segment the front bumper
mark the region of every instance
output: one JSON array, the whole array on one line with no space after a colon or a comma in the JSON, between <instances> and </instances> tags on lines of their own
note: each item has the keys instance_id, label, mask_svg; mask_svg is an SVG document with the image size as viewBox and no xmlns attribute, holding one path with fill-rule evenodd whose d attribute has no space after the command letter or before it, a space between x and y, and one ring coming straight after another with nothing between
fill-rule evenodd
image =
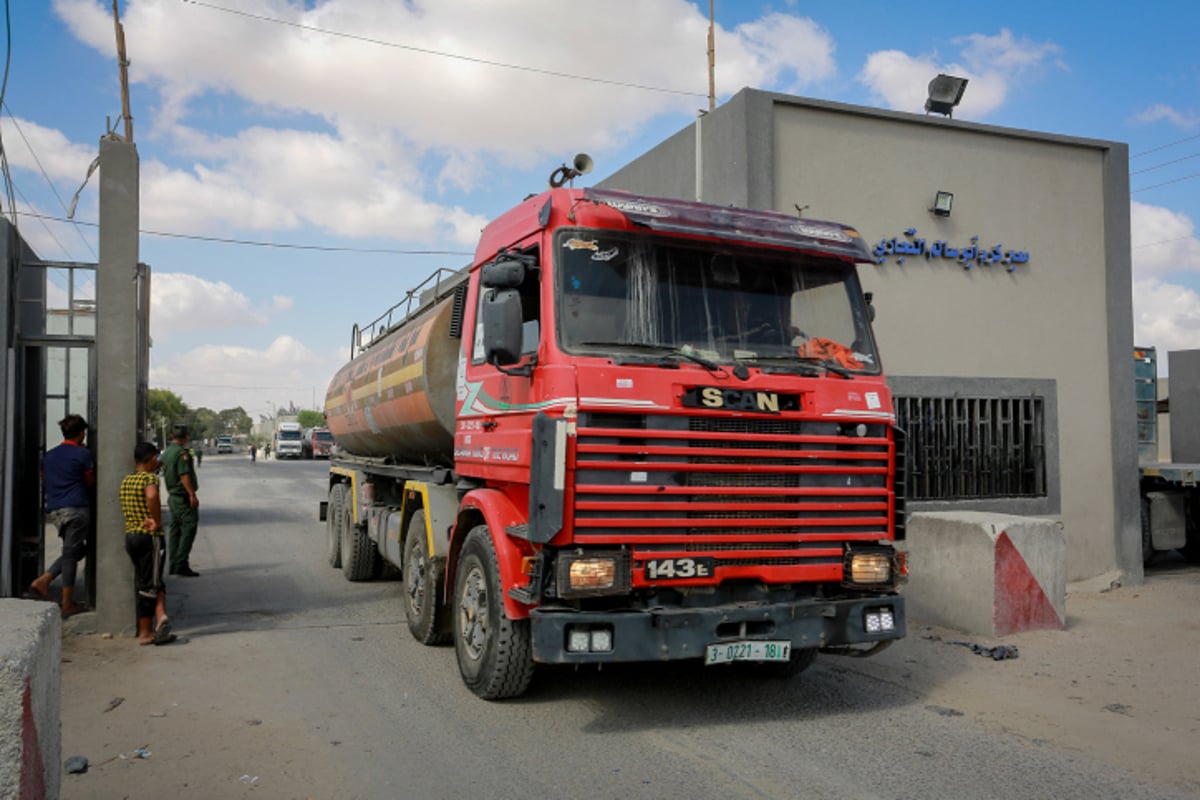
<instances>
[{"instance_id":1,"label":"front bumper","mask_svg":"<svg viewBox=\"0 0 1200 800\"><path fill-rule=\"evenodd\" d=\"M534 661L541 663L600 663L662 661L702 658L708 644L756 639L790 640L794 649L835 647L900 639L905 635L904 600L899 594L887 595L847 599L807 599L781 603L751 603L702 608L659 608L642 611L586 612L553 608L534 609L530 616ZM611 631L611 650L604 652L567 652L568 628ZM865 621L867 610L891 609L895 629L881 633L867 633Z\"/></svg>"}]
</instances>

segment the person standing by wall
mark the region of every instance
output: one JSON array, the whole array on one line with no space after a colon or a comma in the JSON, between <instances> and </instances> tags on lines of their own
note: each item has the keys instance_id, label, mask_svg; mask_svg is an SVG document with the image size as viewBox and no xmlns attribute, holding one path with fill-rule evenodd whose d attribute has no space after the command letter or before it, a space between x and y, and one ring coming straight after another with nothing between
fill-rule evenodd
<instances>
[{"instance_id":1,"label":"person standing by wall","mask_svg":"<svg viewBox=\"0 0 1200 800\"><path fill-rule=\"evenodd\" d=\"M88 532L91 526L91 495L95 482L94 460L91 453L83 444L87 431L87 423L81 415L69 414L58 423L65 441L46 452L42 460L43 491L48 520L54 524L63 543L62 554L49 569L30 584L29 593L43 598L48 597L51 582L61 575L61 612L64 619L85 609L73 602L78 562L86 556Z\"/></svg>"},{"instance_id":2,"label":"person standing by wall","mask_svg":"<svg viewBox=\"0 0 1200 800\"><path fill-rule=\"evenodd\" d=\"M119 490L119 498L125 523L125 548L134 566L135 601L138 643L142 645L159 645L175 641L166 612L166 592L163 576L166 549L161 519L161 503L157 471L159 467L158 449L151 443L141 442L134 449L135 471L122 479Z\"/></svg>"},{"instance_id":3,"label":"person standing by wall","mask_svg":"<svg viewBox=\"0 0 1200 800\"><path fill-rule=\"evenodd\" d=\"M189 558L198 528L198 480L194 463L188 448L189 431L186 425L176 424L172 431L172 444L160 455L164 480L168 494L168 505L171 515L167 538L169 574L185 577L199 577L198 573L191 568Z\"/></svg>"}]
</instances>

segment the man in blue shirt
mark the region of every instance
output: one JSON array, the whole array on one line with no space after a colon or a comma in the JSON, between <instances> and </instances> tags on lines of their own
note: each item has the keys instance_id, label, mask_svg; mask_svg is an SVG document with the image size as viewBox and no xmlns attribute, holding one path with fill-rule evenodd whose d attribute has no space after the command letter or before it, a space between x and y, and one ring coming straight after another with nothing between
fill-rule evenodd
<instances>
[{"instance_id":1,"label":"man in blue shirt","mask_svg":"<svg viewBox=\"0 0 1200 800\"><path fill-rule=\"evenodd\" d=\"M48 598L51 581L62 575L61 600L62 617L66 618L84 609L73 602L78 562L86 556L88 532L91 524L92 488L95 482L94 462L90 451L83 444L87 431L87 423L80 415L70 414L58 423L65 441L46 452L42 460L43 489L47 519L54 524L63 543L62 554L47 571L33 581L29 588L31 593Z\"/></svg>"}]
</instances>

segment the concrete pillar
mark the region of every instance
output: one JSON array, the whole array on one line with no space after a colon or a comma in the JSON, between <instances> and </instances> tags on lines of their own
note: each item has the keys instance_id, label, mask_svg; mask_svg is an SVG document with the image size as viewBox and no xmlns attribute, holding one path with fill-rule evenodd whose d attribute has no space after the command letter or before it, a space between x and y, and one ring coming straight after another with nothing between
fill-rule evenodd
<instances>
[{"instance_id":1,"label":"concrete pillar","mask_svg":"<svg viewBox=\"0 0 1200 800\"><path fill-rule=\"evenodd\" d=\"M57 605L5 599L0 601L0 797L39 800L59 797L61 766L60 691L61 679L61 623Z\"/></svg>"},{"instance_id":2,"label":"concrete pillar","mask_svg":"<svg viewBox=\"0 0 1200 800\"><path fill-rule=\"evenodd\" d=\"M98 415L95 448L97 467L96 624L99 631L125 635L135 631L132 565L124 549L124 523L118 496L120 480L133 469L133 449L139 440L138 399L138 287L139 163L135 145L110 134L100 140L99 231L99 264L97 274L97 321L96 354Z\"/></svg>"},{"instance_id":3,"label":"concrete pillar","mask_svg":"<svg viewBox=\"0 0 1200 800\"><path fill-rule=\"evenodd\" d=\"M902 588L910 623L931 623L986 637L1000 637L1017 632L1040 629L1061 629L1065 628L1066 546L1061 525L1053 520L976 512L913 513L907 528L907 540L901 544L908 553L909 583Z\"/></svg>"}]
</instances>

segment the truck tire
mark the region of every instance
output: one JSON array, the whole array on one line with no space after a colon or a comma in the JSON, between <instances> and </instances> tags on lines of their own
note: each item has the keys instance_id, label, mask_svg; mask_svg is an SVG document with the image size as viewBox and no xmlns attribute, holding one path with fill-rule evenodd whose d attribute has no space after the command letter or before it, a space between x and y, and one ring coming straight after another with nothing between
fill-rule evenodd
<instances>
[{"instance_id":1,"label":"truck tire","mask_svg":"<svg viewBox=\"0 0 1200 800\"><path fill-rule=\"evenodd\" d=\"M505 614L497 557L487 527L480 525L471 530L463 546L456 573L453 614L455 649L462 679L469 689L482 699L495 700L519 696L529 687L534 671L529 620L509 620Z\"/></svg>"},{"instance_id":2,"label":"truck tire","mask_svg":"<svg viewBox=\"0 0 1200 800\"><path fill-rule=\"evenodd\" d=\"M1180 554L1190 563L1200 563L1200 497L1193 492L1189 499L1186 510L1186 536L1185 545L1179 549Z\"/></svg>"},{"instance_id":3,"label":"truck tire","mask_svg":"<svg viewBox=\"0 0 1200 800\"><path fill-rule=\"evenodd\" d=\"M326 557L330 566L334 568L341 568L341 551L340 540L341 534L339 526L342 515L342 509L345 502L346 488L344 484L339 483L330 488L328 505L326 511Z\"/></svg>"},{"instance_id":4,"label":"truck tire","mask_svg":"<svg viewBox=\"0 0 1200 800\"><path fill-rule=\"evenodd\" d=\"M1156 552L1153 547L1150 517L1150 507L1149 500L1142 498L1140 505L1141 507L1141 536L1142 556L1143 566L1149 566L1156 556Z\"/></svg>"},{"instance_id":5,"label":"truck tire","mask_svg":"<svg viewBox=\"0 0 1200 800\"><path fill-rule=\"evenodd\" d=\"M340 534L341 565L344 576L349 580L354 582L370 580L378 574L380 566L380 557L374 545L367 536L364 526L355 524L353 520L351 502L343 502L341 520L339 524Z\"/></svg>"},{"instance_id":6,"label":"truck tire","mask_svg":"<svg viewBox=\"0 0 1200 800\"><path fill-rule=\"evenodd\" d=\"M411 518L407 527L403 552L402 571L404 590L404 605L409 629L416 640L425 645L443 644L450 639L447 608L442 601L442 590L444 583L443 569L430 557L427 540L425 511L419 509Z\"/></svg>"}]
</instances>

